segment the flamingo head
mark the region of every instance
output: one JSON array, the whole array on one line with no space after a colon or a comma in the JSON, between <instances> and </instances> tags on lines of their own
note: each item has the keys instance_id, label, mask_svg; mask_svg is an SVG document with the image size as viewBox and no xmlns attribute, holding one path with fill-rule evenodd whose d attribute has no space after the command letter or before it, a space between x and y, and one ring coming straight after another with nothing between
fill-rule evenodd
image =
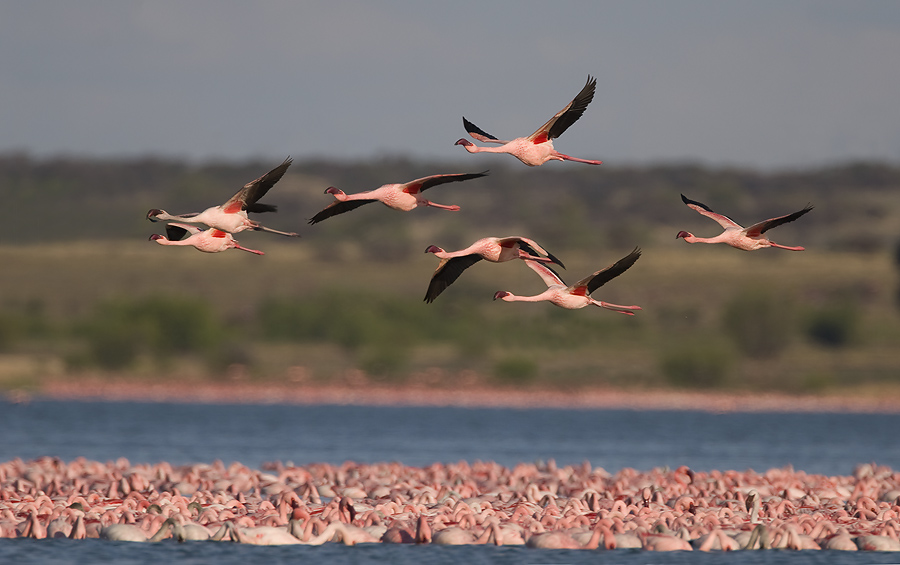
<instances>
[{"instance_id":1,"label":"flamingo head","mask_svg":"<svg viewBox=\"0 0 900 565\"><path fill-rule=\"evenodd\" d=\"M147 219L151 221L152 222L158 222L157 216L162 215L160 214L166 213L162 210L158 209L152 209L148 211L147 215Z\"/></svg>"},{"instance_id":2,"label":"flamingo head","mask_svg":"<svg viewBox=\"0 0 900 565\"><path fill-rule=\"evenodd\" d=\"M441 252L445 251L441 248L434 245L430 245L427 249L426 247L425 253L435 253Z\"/></svg>"},{"instance_id":3,"label":"flamingo head","mask_svg":"<svg viewBox=\"0 0 900 565\"><path fill-rule=\"evenodd\" d=\"M694 235L689 232L685 231L684 231L682 230L677 233L676 238L676 239L681 238L693 237L691 236Z\"/></svg>"},{"instance_id":4,"label":"flamingo head","mask_svg":"<svg viewBox=\"0 0 900 565\"><path fill-rule=\"evenodd\" d=\"M324 193L329 194L333 194L333 195L342 193L342 191L332 186L333 187L328 187L324 192Z\"/></svg>"},{"instance_id":5,"label":"flamingo head","mask_svg":"<svg viewBox=\"0 0 900 565\"><path fill-rule=\"evenodd\" d=\"M511 293L506 291L497 291L494 296L492 300L503 299L508 296L511 296Z\"/></svg>"},{"instance_id":6,"label":"flamingo head","mask_svg":"<svg viewBox=\"0 0 900 565\"><path fill-rule=\"evenodd\" d=\"M154 234L149 237L150 242L151 241L155 241L165 239L165 237L161 235L157 234Z\"/></svg>"},{"instance_id":7,"label":"flamingo head","mask_svg":"<svg viewBox=\"0 0 900 565\"><path fill-rule=\"evenodd\" d=\"M467 140L463 138L461 138L457 141L456 141L454 145L461 145L465 147L471 146L475 145L474 144Z\"/></svg>"}]
</instances>

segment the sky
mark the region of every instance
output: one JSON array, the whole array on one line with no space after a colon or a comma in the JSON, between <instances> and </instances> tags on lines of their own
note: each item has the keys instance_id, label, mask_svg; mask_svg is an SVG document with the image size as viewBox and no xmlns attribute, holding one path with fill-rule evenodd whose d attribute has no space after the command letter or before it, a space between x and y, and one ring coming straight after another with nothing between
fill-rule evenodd
<instances>
[{"instance_id":1,"label":"sky","mask_svg":"<svg viewBox=\"0 0 900 565\"><path fill-rule=\"evenodd\" d=\"M557 151L623 165L681 161L770 169L814 166L860 159L900 162L900 2L808 0L552 1L510 0L394 1L164 0L0 0L0 153L23 152L39 158L60 156L125 157L150 155L191 160L312 158L369 159L390 156L445 160L481 159L452 144L463 135L462 115L502 140L530 134L574 98L590 74L598 78L596 97L583 117L554 142Z\"/></svg>"}]
</instances>

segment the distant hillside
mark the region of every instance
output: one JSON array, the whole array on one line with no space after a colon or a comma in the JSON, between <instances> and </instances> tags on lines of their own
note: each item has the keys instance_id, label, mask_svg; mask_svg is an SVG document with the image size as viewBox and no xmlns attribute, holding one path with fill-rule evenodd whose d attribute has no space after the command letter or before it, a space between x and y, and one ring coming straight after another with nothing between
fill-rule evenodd
<instances>
[{"instance_id":1,"label":"distant hillside","mask_svg":"<svg viewBox=\"0 0 900 565\"><path fill-rule=\"evenodd\" d=\"M303 232L304 237L323 238L331 249L344 240L384 241L386 257L424 246L416 234L428 234L445 248L462 244L477 235L526 232L551 247L569 248L653 246L661 237L671 238L681 228L712 236L718 227L687 209L680 200L681 193L747 224L814 204L816 210L789 228L806 245L822 249L874 251L893 246L900 235L900 167L882 163L856 163L806 170L770 172L676 164L631 168L604 164L598 167L554 163L533 170L504 159L477 158L451 163L425 163L392 158L362 162L298 160L264 201L279 205L279 212L264 219L272 226ZM24 155L0 155L0 178L6 210L0 223L0 243L17 243L91 239L144 238L161 228L145 220L147 209L159 207L173 213L193 212L224 201L241 186L277 165L282 157L261 161L192 165L181 161L150 158L121 160L63 159L37 160ZM389 182L401 182L436 173L481 171L491 169L487 179L438 187L429 192L429 199L463 206L459 214L427 209L404 217L375 205L315 226L306 226L306 220L333 200L323 189L334 185L348 192L367 190Z\"/></svg>"}]
</instances>

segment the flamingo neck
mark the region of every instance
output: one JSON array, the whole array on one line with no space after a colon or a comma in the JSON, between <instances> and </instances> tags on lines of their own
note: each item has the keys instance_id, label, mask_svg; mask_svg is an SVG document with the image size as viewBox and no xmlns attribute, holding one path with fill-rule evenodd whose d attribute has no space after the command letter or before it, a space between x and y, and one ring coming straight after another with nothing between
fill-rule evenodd
<instances>
[{"instance_id":1,"label":"flamingo neck","mask_svg":"<svg viewBox=\"0 0 900 565\"><path fill-rule=\"evenodd\" d=\"M722 236L718 236L711 238L707 238L695 236L692 234L684 237L683 239L689 243L707 243L711 244L720 243L723 241Z\"/></svg>"},{"instance_id":2,"label":"flamingo neck","mask_svg":"<svg viewBox=\"0 0 900 565\"><path fill-rule=\"evenodd\" d=\"M538 295L528 296L521 296L512 294L511 293L501 298L505 301L536 302L540 302L549 300L549 297L546 292Z\"/></svg>"},{"instance_id":3,"label":"flamingo neck","mask_svg":"<svg viewBox=\"0 0 900 565\"><path fill-rule=\"evenodd\" d=\"M191 246L193 243L189 243L187 239L183 240L172 240L163 237L155 240L158 244L162 245L175 246Z\"/></svg>"}]
</instances>

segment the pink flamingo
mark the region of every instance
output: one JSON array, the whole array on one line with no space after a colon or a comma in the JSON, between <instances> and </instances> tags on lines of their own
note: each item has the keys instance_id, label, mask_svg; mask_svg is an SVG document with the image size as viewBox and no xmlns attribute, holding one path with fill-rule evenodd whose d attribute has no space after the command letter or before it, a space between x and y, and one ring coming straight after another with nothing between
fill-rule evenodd
<instances>
[{"instance_id":1,"label":"pink flamingo","mask_svg":"<svg viewBox=\"0 0 900 565\"><path fill-rule=\"evenodd\" d=\"M423 198L421 193L432 187L452 182L459 182L486 176L487 172L481 173L445 174L434 175L417 179L401 184L386 184L373 190L348 195L335 187L329 187L324 193L333 195L337 200L308 220L310 224L314 224L336 215L350 211L368 203L379 201L391 208L403 211L410 211L420 206L428 206L453 211L458 211L460 206L452 205L443 205L432 202Z\"/></svg>"},{"instance_id":2,"label":"pink flamingo","mask_svg":"<svg viewBox=\"0 0 900 565\"><path fill-rule=\"evenodd\" d=\"M474 139L486 143L500 144L500 147L479 147L463 138L458 140L454 145L462 145L468 152L507 153L512 155L528 166L539 166L550 160L565 160L597 165L603 163L598 160L588 160L572 157L554 150L552 140L558 137L580 118L593 98L597 80L589 75L585 86L572 101L530 136L517 138L510 141L502 141L480 129L463 117L464 128Z\"/></svg>"},{"instance_id":3,"label":"pink flamingo","mask_svg":"<svg viewBox=\"0 0 900 565\"><path fill-rule=\"evenodd\" d=\"M148 239L161 245L180 246L192 246L200 251L208 253L216 253L233 248L264 256L264 252L243 247L239 245L237 241L230 233L214 228L203 230L197 227L186 224L171 223L166 226L166 236L155 234ZM189 232L190 236L182 240L183 236Z\"/></svg>"},{"instance_id":4,"label":"pink flamingo","mask_svg":"<svg viewBox=\"0 0 900 565\"><path fill-rule=\"evenodd\" d=\"M629 315L634 315L633 311L642 309L638 306L623 306L593 299L590 294L610 280L620 275L633 265L641 255L640 248L635 248L632 252L612 265L594 273L572 285L566 286L563 280L551 269L546 265L529 260L525 260L526 264L539 275L548 287L543 293L533 296L518 296L506 291L498 291L494 296L494 300L533 302L548 301L557 306L568 309L578 309L590 305L594 305Z\"/></svg>"},{"instance_id":5,"label":"pink flamingo","mask_svg":"<svg viewBox=\"0 0 900 565\"><path fill-rule=\"evenodd\" d=\"M191 223L202 223L212 228L231 233L236 233L249 229L274 233L291 237L298 237L297 233L280 231L265 227L254 221L249 219L248 213L276 212L277 206L258 203L259 199L263 197L274 184L278 182L292 163L292 159L288 157L282 164L259 178L247 184L227 201L221 205L208 208L202 212L179 215L172 215L163 210L157 209L151 209L146 216L151 222L166 221L177 221Z\"/></svg>"},{"instance_id":6,"label":"pink flamingo","mask_svg":"<svg viewBox=\"0 0 900 565\"><path fill-rule=\"evenodd\" d=\"M696 237L692 233L685 231L679 231L675 238L683 238L689 243L725 243L736 248L749 251L767 247L773 247L795 251L803 251L804 247L795 247L780 245L771 241L763 235L767 230L795 220L813 209L811 204L799 211L787 215L769 219L757 223L747 228L744 228L726 216L714 212L707 206L699 202L691 200L681 195L682 200L689 207L701 214L714 220L726 230L718 236L711 238Z\"/></svg>"},{"instance_id":7,"label":"pink flamingo","mask_svg":"<svg viewBox=\"0 0 900 565\"><path fill-rule=\"evenodd\" d=\"M425 298L426 302L431 303L469 267L483 259L496 263L510 261L518 258L541 262L553 262L565 268L561 261L545 250L533 240L517 236L502 237L489 237L480 239L465 249L447 253L443 248L431 245L424 252L436 254L441 260L431 279Z\"/></svg>"}]
</instances>

